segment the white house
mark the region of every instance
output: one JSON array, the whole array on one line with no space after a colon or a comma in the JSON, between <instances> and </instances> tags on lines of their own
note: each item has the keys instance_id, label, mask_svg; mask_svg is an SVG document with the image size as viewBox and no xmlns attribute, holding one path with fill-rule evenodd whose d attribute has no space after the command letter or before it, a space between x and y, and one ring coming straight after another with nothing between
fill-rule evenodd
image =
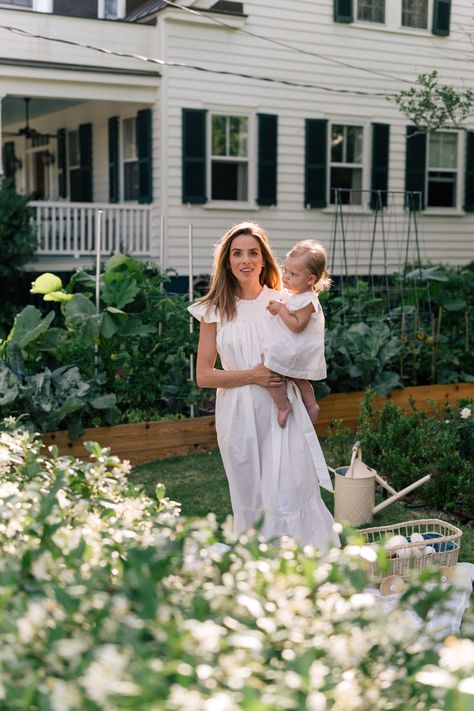
<instances>
[{"instance_id":1,"label":"white house","mask_svg":"<svg viewBox=\"0 0 474 711\"><path fill-rule=\"evenodd\" d=\"M280 258L294 241L315 235L330 247L336 268L378 272L421 249L423 258L461 265L474 258L474 119L465 130L445 130L429 135L416 133L388 96L412 85L417 75L437 68L442 82L457 87L472 87L472 0L175 0L13 0L0 2L0 90L2 117L3 172L16 180L17 189L32 196L39 239L37 269L70 269L93 262L97 210L102 208L105 252L120 250L173 267L185 275L188 268L188 225L193 225L195 273L209 273L212 246L227 227L248 217L266 227Z\"/></svg>"}]
</instances>

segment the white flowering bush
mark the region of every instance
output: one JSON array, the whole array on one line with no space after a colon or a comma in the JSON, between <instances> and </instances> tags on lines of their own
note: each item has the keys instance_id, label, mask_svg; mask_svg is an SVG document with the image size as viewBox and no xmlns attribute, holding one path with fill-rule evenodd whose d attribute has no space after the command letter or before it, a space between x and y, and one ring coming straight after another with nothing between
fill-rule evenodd
<instances>
[{"instance_id":1,"label":"white flowering bush","mask_svg":"<svg viewBox=\"0 0 474 711\"><path fill-rule=\"evenodd\" d=\"M12 711L276 711L280 709L300 711L339 711L465 709L474 698L474 642L453 636L444 642L431 638L426 623L432 609L450 593L438 585L424 586L416 580L389 613L368 587L363 561L373 560L374 550L356 543L323 555L284 538L278 545L264 542L256 532L236 540L229 525L219 532L213 514L202 520L181 517L177 503L168 500L159 485L155 501L127 485L128 466L94 443L88 443L89 462L42 452L40 441L25 432L8 428L0 433L0 708Z\"/></svg>"}]
</instances>

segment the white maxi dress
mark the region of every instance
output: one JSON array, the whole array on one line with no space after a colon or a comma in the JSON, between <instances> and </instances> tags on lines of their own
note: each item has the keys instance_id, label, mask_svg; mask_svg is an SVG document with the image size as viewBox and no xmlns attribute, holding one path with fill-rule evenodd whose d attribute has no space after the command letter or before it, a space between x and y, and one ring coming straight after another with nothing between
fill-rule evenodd
<instances>
[{"instance_id":1,"label":"white maxi dress","mask_svg":"<svg viewBox=\"0 0 474 711\"><path fill-rule=\"evenodd\" d=\"M303 404L298 388L288 380L288 396L293 406L284 429L278 425L276 408L267 388L256 385L247 385L233 388L218 388L216 399L216 426L218 442L229 485L236 530L238 534L252 527L264 515L262 533L268 539L284 535L292 536L303 545L314 545L323 550L332 545L339 546L339 538L333 530L334 520L321 498L320 485L332 491L332 485L322 451L313 426ZM272 316L266 308L270 299L277 299L280 293L265 286L259 296L253 300L237 300L237 316L231 321L222 323L215 309L204 305L189 306L190 313L198 319L217 323L217 349L224 370L248 370L261 363L265 343L272 325Z\"/></svg>"}]
</instances>

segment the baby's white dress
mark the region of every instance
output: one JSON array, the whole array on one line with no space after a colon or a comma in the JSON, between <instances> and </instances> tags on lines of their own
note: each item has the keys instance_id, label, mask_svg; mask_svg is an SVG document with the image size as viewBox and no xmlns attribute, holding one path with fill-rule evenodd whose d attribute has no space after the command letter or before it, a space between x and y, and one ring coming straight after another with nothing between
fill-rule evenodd
<instances>
[{"instance_id":1,"label":"baby's white dress","mask_svg":"<svg viewBox=\"0 0 474 711\"><path fill-rule=\"evenodd\" d=\"M312 291L308 291L298 294L290 294L284 290L281 295L281 299L286 305L289 311L296 311L312 303L314 310L307 325L301 333L294 333L283 321L279 315L273 316L270 338L264 349L264 362L267 367L284 376L314 380L320 380L326 378L327 373L324 352L324 337L325 321L323 311L316 293Z\"/></svg>"},{"instance_id":2,"label":"baby's white dress","mask_svg":"<svg viewBox=\"0 0 474 711\"><path fill-rule=\"evenodd\" d=\"M268 539L284 535L292 536L303 545L312 544L323 550L332 545L340 546L338 536L333 530L334 519L322 501L319 484L332 491L332 485L322 451L313 426L302 402L298 388L290 379L287 384L289 400L294 404L284 429L278 425L275 406L267 388L256 385L217 389L216 402L216 427L219 446L229 485L236 530L239 534L251 527L264 514L263 535ZM190 313L198 319L217 323L217 348L224 370L244 370L253 368L262 362L263 349L273 326L273 318L266 308L269 300L279 298L281 293L265 287L255 300L237 300L237 315L232 321L222 322L215 308L195 304L189 307Z\"/></svg>"}]
</instances>

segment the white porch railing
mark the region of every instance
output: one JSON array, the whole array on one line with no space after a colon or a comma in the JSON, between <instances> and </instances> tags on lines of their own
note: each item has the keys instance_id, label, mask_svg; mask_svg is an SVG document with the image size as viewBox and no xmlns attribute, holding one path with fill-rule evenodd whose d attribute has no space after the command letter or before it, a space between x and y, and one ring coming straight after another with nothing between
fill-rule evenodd
<instances>
[{"instance_id":1,"label":"white porch railing","mask_svg":"<svg viewBox=\"0 0 474 711\"><path fill-rule=\"evenodd\" d=\"M38 246L36 251L37 255L60 256L70 255L76 258L95 254L96 217L99 209L103 211L102 254L121 252L135 256L150 256L151 241L150 239L151 205L130 205L103 203L76 203L32 201L30 205L35 211L33 221L37 236Z\"/></svg>"}]
</instances>

